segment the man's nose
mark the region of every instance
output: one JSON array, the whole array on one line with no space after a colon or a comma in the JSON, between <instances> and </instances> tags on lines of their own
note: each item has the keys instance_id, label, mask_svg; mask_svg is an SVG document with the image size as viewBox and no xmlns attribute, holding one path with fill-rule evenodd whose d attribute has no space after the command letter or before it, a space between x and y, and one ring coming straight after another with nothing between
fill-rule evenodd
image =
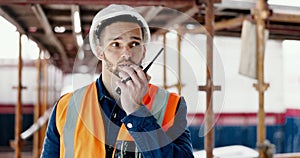
<instances>
[{"instance_id":1,"label":"man's nose","mask_svg":"<svg viewBox=\"0 0 300 158\"><path fill-rule=\"evenodd\" d=\"M129 46L125 46L122 51L122 58L128 59L132 57L132 52L130 47Z\"/></svg>"}]
</instances>

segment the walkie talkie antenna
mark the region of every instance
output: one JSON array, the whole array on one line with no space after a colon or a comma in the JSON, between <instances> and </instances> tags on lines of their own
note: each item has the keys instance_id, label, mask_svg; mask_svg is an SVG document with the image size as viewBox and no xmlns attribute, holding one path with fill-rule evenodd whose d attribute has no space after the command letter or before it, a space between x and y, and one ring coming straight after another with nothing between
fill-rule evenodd
<instances>
[{"instance_id":1,"label":"walkie talkie antenna","mask_svg":"<svg viewBox=\"0 0 300 158\"><path fill-rule=\"evenodd\" d=\"M144 73L146 73L151 66L159 55L160 55L164 48L161 48L157 55L153 58L153 60L149 63L145 69L143 69Z\"/></svg>"}]
</instances>

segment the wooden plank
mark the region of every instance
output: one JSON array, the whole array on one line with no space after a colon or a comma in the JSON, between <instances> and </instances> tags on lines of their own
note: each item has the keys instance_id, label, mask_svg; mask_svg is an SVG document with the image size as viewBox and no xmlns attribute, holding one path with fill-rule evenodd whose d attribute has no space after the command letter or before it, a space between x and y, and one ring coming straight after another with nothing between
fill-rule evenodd
<instances>
[{"instance_id":1,"label":"wooden plank","mask_svg":"<svg viewBox=\"0 0 300 158\"><path fill-rule=\"evenodd\" d=\"M275 153L274 158L299 158L300 157L300 153L285 153L283 154L276 154Z\"/></svg>"}]
</instances>

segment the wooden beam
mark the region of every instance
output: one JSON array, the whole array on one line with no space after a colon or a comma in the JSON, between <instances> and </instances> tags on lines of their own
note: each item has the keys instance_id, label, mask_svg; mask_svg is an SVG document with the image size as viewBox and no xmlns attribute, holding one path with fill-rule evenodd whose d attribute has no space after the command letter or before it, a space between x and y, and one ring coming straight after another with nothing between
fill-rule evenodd
<instances>
[{"instance_id":1,"label":"wooden beam","mask_svg":"<svg viewBox=\"0 0 300 158\"><path fill-rule=\"evenodd\" d=\"M41 78L42 80L41 73L41 51L40 49L38 60L36 64L37 74L37 100L36 104L34 108L34 122L38 122L37 121L41 114L40 115L41 99ZM33 156L34 158L38 158L40 154L39 151L40 145L39 143L41 138L40 137L39 132L35 132L33 138Z\"/></svg>"},{"instance_id":2,"label":"wooden beam","mask_svg":"<svg viewBox=\"0 0 300 158\"><path fill-rule=\"evenodd\" d=\"M300 15L294 14L289 14L277 13L273 13L269 18L270 21L284 22L293 23L299 23L300 25Z\"/></svg>"},{"instance_id":3,"label":"wooden beam","mask_svg":"<svg viewBox=\"0 0 300 158\"><path fill-rule=\"evenodd\" d=\"M181 25L180 24L177 30L177 53L178 57L177 57L178 73L178 79L177 84L178 94L181 95L181 91L182 87L181 82L181 51L182 37L184 34L183 35L183 30Z\"/></svg>"},{"instance_id":4,"label":"wooden beam","mask_svg":"<svg viewBox=\"0 0 300 158\"><path fill-rule=\"evenodd\" d=\"M41 90L42 94L41 95L41 101L40 114L40 118L41 118L45 115L47 115L48 103L48 94L49 90L48 88L49 84L48 79L49 79L48 72L48 60L46 59L44 59L40 62L42 62L42 67L41 71L43 78L42 83L43 81L43 86ZM44 140L46 133L46 129L47 125L46 123L42 125L41 124L39 131L38 130L39 136L39 146L38 151L39 155L41 154Z\"/></svg>"},{"instance_id":5,"label":"wooden beam","mask_svg":"<svg viewBox=\"0 0 300 158\"><path fill-rule=\"evenodd\" d=\"M175 24L179 25L181 24L192 17L194 15L199 12L199 9L197 5L193 5L190 9L185 12L183 13L185 14L179 14L181 15L169 21L163 28L170 28L170 27L175 25Z\"/></svg>"},{"instance_id":6,"label":"wooden beam","mask_svg":"<svg viewBox=\"0 0 300 158\"><path fill-rule=\"evenodd\" d=\"M249 15L245 15L247 16L241 16L227 20L220 21L215 23L214 31L217 31L225 29L229 29L241 26L244 20L246 19L250 19L252 17ZM186 33L193 33L198 34L196 33L203 34L207 31L206 30L203 26L199 26L192 29L185 29Z\"/></svg>"},{"instance_id":7,"label":"wooden beam","mask_svg":"<svg viewBox=\"0 0 300 158\"><path fill-rule=\"evenodd\" d=\"M258 121L257 130L257 147L259 154L259 158L267 158L269 157L267 153L267 144L265 143L266 137L265 117L264 100L264 93L267 89L269 85L264 82L264 67L265 45L265 21L268 17L269 16L269 12L267 9L265 0L257 0L256 7L251 11L254 15L256 23L256 58L257 64L256 62L257 76L257 83L253 84L253 85L256 89L258 91L259 97L259 105L257 117Z\"/></svg>"},{"instance_id":8,"label":"wooden beam","mask_svg":"<svg viewBox=\"0 0 300 158\"><path fill-rule=\"evenodd\" d=\"M163 45L164 49L163 56L163 85L164 89L167 89L167 71L166 67L167 69L166 64L166 54L167 48L166 44L167 40L166 33L164 33L163 36Z\"/></svg>"},{"instance_id":9,"label":"wooden beam","mask_svg":"<svg viewBox=\"0 0 300 158\"><path fill-rule=\"evenodd\" d=\"M26 34L29 38L36 42L37 44L40 48L40 49L45 47L37 40L32 36L29 34L27 34L27 33L23 27L24 26L19 25L21 24L15 20L16 19L10 16L10 15L6 13L6 11L1 8L1 5L0 8L0 15L10 22L11 23L16 27L18 32L22 34Z\"/></svg>"},{"instance_id":10,"label":"wooden beam","mask_svg":"<svg viewBox=\"0 0 300 158\"><path fill-rule=\"evenodd\" d=\"M100 0L69 0L65 1L59 0L13 0L0 0L0 4L69 4L88 5L104 5L104 6L112 4L125 4L133 6L156 6L175 7L181 7L185 5L191 5L195 4L195 1L191 0Z\"/></svg>"},{"instance_id":11,"label":"wooden beam","mask_svg":"<svg viewBox=\"0 0 300 158\"><path fill-rule=\"evenodd\" d=\"M206 69L206 88L207 86L206 93L206 97L205 126L205 133L206 133L205 137L205 141L204 145L206 153L206 158L213 158L214 138L214 122L213 101L213 47L214 27L214 11L213 0L207 0L206 6L205 23L205 27L207 31L206 46L206 58L207 62Z\"/></svg>"},{"instance_id":12,"label":"wooden beam","mask_svg":"<svg viewBox=\"0 0 300 158\"><path fill-rule=\"evenodd\" d=\"M13 18L4 11L1 7L0 5L0 16L4 17L4 18L14 25L17 29L17 32L18 30L21 34L25 34L26 32L23 28L15 19L16 18Z\"/></svg>"},{"instance_id":13,"label":"wooden beam","mask_svg":"<svg viewBox=\"0 0 300 158\"><path fill-rule=\"evenodd\" d=\"M203 4L207 3L207 0L197 0L199 1L197 2L202 4L203 2ZM221 0L213 0L214 2L212 3L221 3L223 1Z\"/></svg>"},{"instance_id":14,"label":"wooden beam","mask_svg":"<svg viewBox=\"0 0 300 158\"><path fill-rule=\"evenodd\" d=\"M70 64L67 57L67 53L62 45L54 34L52 30L52 28L42 8L39 4L35 4L37 5L32 5L32 9L34 13L40 22L43 27L43 28L45 32L49 38L49 42L53 44L58 50L58 51L60 54L62 61L64 64L62 68L65 70L69 69Z\"/></svg>"},{"instance_id":15,"label":"wooden beam","mask_svg":"<svg viewBox=\"0 0 300 158\"><path fill-rule=\"evenodd\" d=\"M20 34L19 37L19 45L18 70L18 95L17 104L15 110L15 139L14 143L15 147L15 158L21 158L21 150L22 152L21 144L21 140L22 122L23 122L22 115L22 87L23 89L22 82L22 65L23 67L22 58L22 45L21 38L22 34Z\"/></svg>"},{"instance_id":16,"label":"wooden beam","mask_svg":"<svg viewBox=\"0 0 300 158\"><path fill-rule=\"evenodd\" d=\"M141 9L141 13L146 21L149 22L159 14L162 9L163 11L163 7L159 6L152 6L150 7L144 7Z\"/></svg>"},{"instance_id":17,"label":"wooden beam","mask_svg":"<svg viewBox=\"0 0 300 158\"><path fill-rule=\"evenodd\" d=\"M218 22L215 23L215 27L214 30L216 31L220 30L233 28L237 27L242 26L243 21L246 19L250 19L252 17L249 15L245 16L241 16L227 20L222 21Z\"/></svg>"},{"instance_id":18,"label":"wooden beam","mask_svg":"<svg viewBox=\"0 0 300 158\"><path fill-rule=\"evenodd\" d=\"M161 28L161 29L154 33L157 34L163 34L169 31L166 29L168 29L175 26L175 25L179 25L181 24L192 17L195 14L199 12L199 9L197 5L193 5L192 7L183 14L181 14L177 17L170 20L167 24L162 27Z\"/></svg>"},{"instance_id":19,"label":"wooden beam","mask_svg":"<svg viewBox=\"0 0 300 158\"><path fill-rule=\"evenodd\" d=\"M48 18L53 21L65 22L69 22L71 19L70 20L70 15L49 15Z\"/></svg>"}]
</instances>

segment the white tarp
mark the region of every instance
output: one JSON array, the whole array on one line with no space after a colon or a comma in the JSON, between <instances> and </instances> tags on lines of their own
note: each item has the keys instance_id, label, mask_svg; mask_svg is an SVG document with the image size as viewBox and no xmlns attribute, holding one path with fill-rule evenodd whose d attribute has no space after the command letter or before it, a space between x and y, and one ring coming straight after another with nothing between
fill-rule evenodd
<instances>
[{"instance_id":1,"label":"white tarp","mask_svg":"<svg viewBox=\"0 0 300 158\"><path fill-rule=\"evenodd\" d=\"M251 148L245 146L239 145L231 145L233 146L229 146L214 148L213 152L214 158L257 158L259 155L259 153L255 150ZM195 158L205 158L206 156L205 150L201 150L199 151L195 151L194 154Z\"/></svg>"}]
</instances>

